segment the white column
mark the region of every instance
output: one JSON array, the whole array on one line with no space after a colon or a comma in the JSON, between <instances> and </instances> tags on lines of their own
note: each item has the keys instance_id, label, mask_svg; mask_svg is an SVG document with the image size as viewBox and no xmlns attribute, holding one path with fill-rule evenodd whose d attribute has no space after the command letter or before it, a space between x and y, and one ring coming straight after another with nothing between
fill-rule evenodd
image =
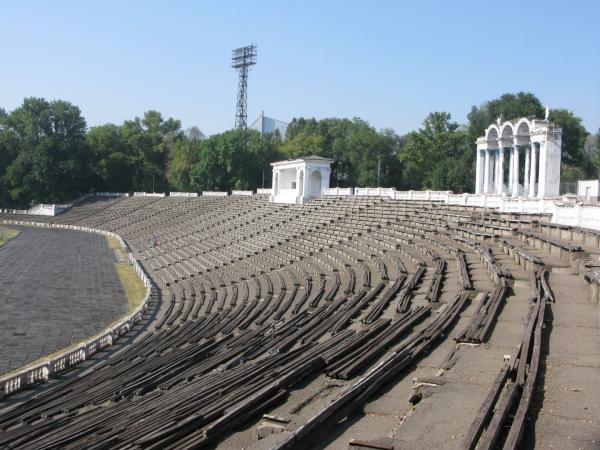
<instances>
[{"instance_id":1,"label":"white column","mask_svg":"<svg viewBox=\"0 0 600 450\"><path fill-rule=\"evenodd\" d=\"M498 167L498 151L496 148L491 156L492 160L492 165L490 170L492 175L491 176L491 186L490 190L492 194L493 194L497 193Z\"/></svg>"},{"instance_id":2,"label":"white column","mask_svg":"<svg viewBox=\"0 0 600 450\"><path fill-rule=\"evenodd\" d=\"M539 152L538 175L538 180L537 197L542 198L546 195L546 177L547 175L546 170L547 166L546 159L546 151L545 147L547 142L540 142Z\"/></svg>"},{"instance_id":3,"label":"white column","mask_svg":"<svg viewBox=\"0 0 600 450\"><path fill-rule=\"evenodd\" d=\"M530 169L531 152L531 148L526 148L525 151L525 158L524 179L524 190L525 196L528 196L529 192Z\"/></svg>"},{"instance_id":4,"label":"white column","mask_svg":"<svg viewBox=\"0 0 600 450\"><path fill-rule=\"evenodd\" d=\"M509 151L509 169L507 185L507 191L512 194L512 190L514 183L513 184L514 165L514 148L510 146Z\"/></svg>"},{"instance_id":5,"label":"white column","mask_svg":"<svg viewBox=\"0 0 600 450\"><path fill-rule=\"evenodd\" d=\"M476 171L475 192L476 194L480 194L482 190L481 181L482 181L481 164L482 159L481 155L481 151L477 148L476 161Z\"/></svg>"},{"instance_id":6,"label":"white column","mask_svg":"<svg viewBox=\"0 0 600 450\"><path fill-rule=\"evenodd\" d=\"M535 143L532 143L531 156L530 175L529 196L533 198L536 194L537 170L537 153Z\"/></svg>"},{"instance_id":7,"label":"white column","mask_svg":"<svg viewBox=\"0 0 600 450\"><path fill-rule=\"evenodd\" d=\"M304 167L304 171L300 172L302 176L302 180L298 180L302 182L302 188L300 194L301 196L306 197L310 194L310 192L307 185L310 178L308 175L310 174L310 167Z\"/></svg>"},{"instance_id":8,"label":"white column","mask_svg":"<svg viewBox=\"0 0 600 450\"><path fill-rule=\"evenodd\" d=\"M495 149L493 155L493 178L492 183L491 192L495 194L497 193L498 179L498 166L499 162L498 153L498 149Z\"/></svg>"},{"instance_id":9,"label":"white column","mask_svg":"<svg viewBox=\"0 0 600 450\"><path fill-rule=\"evenodd\" d=\"M513 175L513 179L512 196L515 197L519 196L519 147L516 145L514 145L513 150L514 155L513 162L513 169L512 171Z\"/></svg>"},{"instance_id":10,"label":"white column","mask_svg":"<svg viewBox=\"0 0 600 450\"><path fill-rule=\"evenodd\" d=\"M483 191L484 195L489 193L490 181L490 150L486 148L485 152L484 169L484 182Z\"/></svg>"},{"instance_id":11,"label":"white column","mask_svg":"<svg viewBox=\"0 0 600 450\"><path fill-rule=\"evenodd\" d=\"M504 182L504 148L500 147L498 151L498 157L497 155L498 160L497 177L497 185L496 194L503 194Z\"/></svg>"}]
</instances>

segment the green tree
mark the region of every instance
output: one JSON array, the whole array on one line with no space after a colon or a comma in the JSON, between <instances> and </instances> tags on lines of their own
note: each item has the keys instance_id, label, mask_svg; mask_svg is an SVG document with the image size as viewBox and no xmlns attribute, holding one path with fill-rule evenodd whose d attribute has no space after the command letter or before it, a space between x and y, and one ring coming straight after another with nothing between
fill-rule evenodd
<instances>
[{"instance_id":1,"label":"green tree","mask_svg":"<svg viewBox=\"0 0 600 450\"><path fill-rule=\"evenodd\" d=\"M135 170L134 177L134 185L136 190L152 191L153 187L155 191L161 191L168 190L167 169L168 157L176 141L182 137L180 120L170 118L165 121L159 112L151 110L146 112L141 120L139 117L124 122L122 126L123 136L130 150L134 163Z\"/></svg>"},{"instance_id":2,"label":"green tree","mask_svg":"<svg viewBox=\"0 0 600 450\"><path fill-rule=\"evenodd\" d=\"M378 167L380 167L380 186L399 186L401 170L398 156L401 145L401 139L391 130L387 129L378 132L365 121L358 118L351 119L329 118L320 120L300 118L294 118L288 127L286 134L286 140L281 146L282 153L289 158L314 155L332 158L337 162L341 162L342 170L347 177L339 184L347 186L375 186L377 182Z\"/></svg>"},{"instance_id":3,"label":"green tree","mask_svg":"<svg viewBox=\"0 0 600 450\"><path fill-rule=\"evenodd\" d=\"M94 177L93 182L94 188L98 191L110 191L129 192L134 190L134 180L133 176L134 170L134 158L123 136L121 127L113 124L107 124L91 128L88 132L86 138L91 155L91 171Z\"/></svg>"},{"instance_id":4,"label":"green tree","mask_svg":"<svg viewBox=\"0 0 600 450\"><path fill-rule=\"evenodd\" d=\"M586 139L589 134L583 125L581 119L573 114L573 112L566 109L551 109L549 117L551 122L562 128L562 146L561 148L563 164L579 167L585 171L585 156L584 147Z\"/></svg>"},{"instance_id":5,"label":"green tree","mask_svg":"<svg viewBox=\"0 0 600 450\"><path fill-rule=\"evenodd\" d=\"M539 118L543 117L544 109L539 99L532 93L519 92L515 94L506 93L496 99L485 102L478 107L473 106L467 117L469 122L468 131L469 142L474 144L477 138L483 135L485 130L490 124L495 123L496 119L501 116L503 120L509 120L517 118L533 116Z\"/></svg>"},{"instance_id":6,"label":"green tree","mask_svg":"<svg viewBox=\"0 0 600 450\"><path fill-rule=\"evenodd\" d=\"M26 206L41 202L59 202L71 199L80 192L89 189L88 165L87 161L88 155L85 137L86 125L79 108L65 101L60 100L49 102L40 98L26 98L21 106L3 117L4 131L8 133L15 153L14 157L6 169L4 181L9 191L13 205Z\"/></svg>"},{"instance_id":7,"label":"green tree","mask_svg":"<svg viewBox=\"0 0 600 450\"><path fill-rule=\"evenodd\" d=\"M168 179L171 190L176 191L190 191L191 187L191 182L190 173L194 165L197 164L200 158L201 145L201 141L187 138L182 138L175 143L172 150L172 154L169 160Z\"/></svg>"},{"instance_id":8,"label":"green tree","mask_svg":"<svg viewBox=\"0 0 600 450\"><path fill-rule=\"evenodd\" d=\"M281 157L276 151L274 143L266 140L259 132L252 130L232 130L224 133L212 136L201 143L199 159L190 172L190 188L197 191L212 190L255 189L261 186L263 171L270 173L271 169L269 164Z\"/></svg>"},{"instance_id":9,"label":"green tree","mask_svg":"<svg viewBox=\"0 0 600 450\"><path fill-rule=\"evenodd\" d=\"M280 151L288 158L293 159L305 156L316 155L321 155L325 154L324 143L325 145L325 139L323 136L315 134L308 134L302 131L294 135L294 137L284 142L280 147Z\"/></svg>"},{"instance_id":10,"label":"green tree","mask_svg":"<svg viewBox=\"0 0 600 450\"><path fill-rule=\"evenodd\" d=\"M451 121L451 114L444 112L434 112L429 114L423 123L423 127L408 134L400 156L404 164L404 186L411 189L452 190L456 192L464 192L472 189L474 152L472 152L467 141L468 133L456 123Z\"/></svg>"},{"instance_id":11,"label":"green tree","mask_svg":"<svg viewBox=\"0 0 600 450\"><path fill-rule=\"evenodd\" d=\"M6 123L7 115L4 109L0 108L0 199L1 205L11 206L13 203L10 194L10 189L6 177L6 172L9 166L16 156L17 145L16 138L16 133L8 127Z\"/></svg>"},{"instance_id":12,"label":"green tree","mask_svg":"<svg viewBox=\"0 0 600 450\"><path fill-rule=\"evenodd\" d=\"M596 152L593 158L592 162L596 170L596 172L595 176L599 178L600 178L600 129L599 129L596 135L595 146L596 144Z\"/></svg>"}]
</instances>

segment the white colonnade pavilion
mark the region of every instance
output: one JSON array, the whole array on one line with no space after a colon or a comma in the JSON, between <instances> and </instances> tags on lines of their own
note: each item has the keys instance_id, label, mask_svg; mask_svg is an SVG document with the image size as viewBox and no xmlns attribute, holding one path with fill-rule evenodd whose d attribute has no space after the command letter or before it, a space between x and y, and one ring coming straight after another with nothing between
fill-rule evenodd
<instances>
[{"instance_id":1,"label":"white colonnade pavilion","mask_svg":"<svg viewBox=\"0 0 600 450\"><path fill-rule=\"evenodd\" d=\"M283 203L301 204L312 198L320 197L329 186L331 170L330 167L334 160L317 156L308 156L292 160L275 162L270 164L273 168L272 189L270 198L272 202Z\"/></svg>"},{"instance_id":2,"label":"white colonnade pavilion","mask_svg":"<svg viewBox=\"0 0 600 450\"><path fill-rule=\"evenodd\" d=\"M501 194L514 196L534 197L559 196L561 160L561 149L562 129L555 126L548 121L548 109L544 120L527 117L503 122L500 118L486 129L485 135L477 139L476 177L475 190L476 194Z\"/></svg>"}]
</instances>

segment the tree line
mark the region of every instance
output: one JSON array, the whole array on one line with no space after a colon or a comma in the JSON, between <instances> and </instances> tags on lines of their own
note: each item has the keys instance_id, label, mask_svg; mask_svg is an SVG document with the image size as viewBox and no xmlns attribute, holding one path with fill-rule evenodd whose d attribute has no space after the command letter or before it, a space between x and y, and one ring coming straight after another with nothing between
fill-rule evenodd
<instances>
[{"instance_id":1,"label":"tree line","mask_svg":"<svg viewBox=\"0 0 600 450\"><path fill-rule=\"evenodd\" d=\"M447 112L432 112L424 120L420 129L401 135L390 129L377 130L361 118L292 119L284 139L278 134L264 135L252 130L231 130L205 138L197 128L183 132L180 120L163 117L159 111L148 111L119 125L109 124L88 128L79 108L64 100L47 101L41 98L26 98L21 106L10 112L0 108L0 204L4 207L27 207L41 202L52 203L68 201L83 193L95 191L153 191L157 192L248 189L253 190L271 184L271 161L314 155L328 157L336 161L332 166L332 186L391 186L401 189L429 189L468 192L473 190L475 174L475 141L499 115L505 120L526 116L544 117L543 105L532 93L507 94L471 108L467 124L457 124ZM549 120L563 128L563 182L600 176L600 133L591 136L574 113L565 109L552 109Z\"/></svg>"}]
</instances>

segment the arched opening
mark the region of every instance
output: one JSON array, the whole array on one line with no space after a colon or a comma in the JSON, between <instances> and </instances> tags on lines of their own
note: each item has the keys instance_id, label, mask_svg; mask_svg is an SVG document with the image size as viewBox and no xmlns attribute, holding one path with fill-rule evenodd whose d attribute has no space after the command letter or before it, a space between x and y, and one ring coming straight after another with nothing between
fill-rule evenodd
<instances>
[{"instance_id":1,"label":"arched opening","mask_svg":"<svg viewBox=\"0 0 600 450\"><path fill-rule=\"evenodd\" d=\"M488 149L489 162L488 163L488 176L487 185L489 193L496 193L497 182L498 154L499 156L498 144L499 130L495 125L491 125L486 131L485 136Z\"/></svg>"},{"instance_id":2,"label":"arched opening","mask_svg":"<svg viewBox=\"0 0 600 450\"><path fill-rule=\"evenodd\" d=\"M490 143L495 143L496 140L497 142L498 136L498 130L495 126L491 125L493 126L489 127L486 133L486 140Z\"/></svg>"},{"instance_id":3,"label":"arched opening","mask_svg":"<svg viewBox=\"0 0 600 450\"><path fill-rule=\"evenodd\" d=\"M504 192L512 193L513 184L514 156L513 152L514 138L514 133L513 126L510 122L504 124L501 129L501 138L499 141L499 147L501 150L499 154L502 173L497 174L501 177L501 184L498 193L506 193Z\"/></svg>"},{"instance_id":4,"label":"arched opening","mask_svg":"<svg viewBox=\"0 0 600 450\"><path fill-rule=\"evenodd\" d=\"M526 170L530 172L529 164L526 162L528 157L530 158L531 151L530 149L531 145L530 134L530 125L527 119L523 119L516 124L516 139L519 144L518 146L519 152L518 176L517 180L518 186L518 191L515 195L528 195L528 186L526 182L529 178L530 173L526 174Z\"/></svg>"},{"instance_id":5,"label":"arched opening","mask_svg":"<svg viewBox=\"0 0 600 450\"><path fill-rule=\"evenodd\" d=\"M320 196L321 192L321 190L322 176L320 171L315 171L311 173L310 178L310 197L315 197Z\"/></svg>"},{"instance_id":6,"label":"arched opening","mask_svg":"<svg viewBox=\"0 0 600 450\"><path fill-rule=\"evenodd\" d=\"M529 138L530 128L528 122L524 121L523 121L518 124L517 129L517 133L516 131L517 136L525 137Z\"/></svg>"},{"instance_id":7,"label":"arched opening","mask_svg":"<svg viewBox=\"0 0 600 450\"><path fill-rule=\"evenodd\" d=\"M506 124L502 129L502 133L501 134L503 139L512 139L513 137L513 130L511 125L510 124Z\"/></svg>"}]
</instances>

